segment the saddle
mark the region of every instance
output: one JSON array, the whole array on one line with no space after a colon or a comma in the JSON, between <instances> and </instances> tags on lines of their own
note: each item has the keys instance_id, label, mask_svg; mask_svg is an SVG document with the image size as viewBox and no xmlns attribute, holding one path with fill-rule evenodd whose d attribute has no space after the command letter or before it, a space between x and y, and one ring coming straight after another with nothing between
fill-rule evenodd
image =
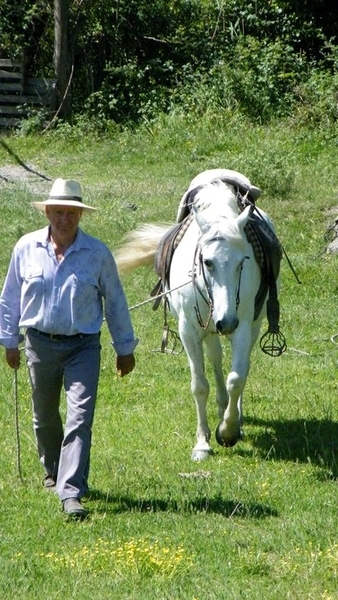
<instances>
[{"instance_id":1,"label":"saddle","mask_svg":"<svg viewBox=\"0 0 338 600\"><path fill-rule=\"evenodd\" d=\"M257 319L260 313L269 289L276 287L276 283L280 270L280 264L283 254L281 245L277 237L274 232L265 221L253 212L250 216L247 224L244 228L248 241L252 246L256 260L261 270L261 283L255 298L255 307L254 320ZM277 298L277 287L275 295Z\"/></svg>"},{"instance_id":2,"label":"saddle","mask_svg":"<svg viewBox=\"0 0 338 600\"><path fill-rule=\"evenodd\" d=\"M193 214L188 214L180 223L176 224L167 231L160 242L155 255L155 271L159 278L158 281L150 293L150 297L158 296L164 291L166 284L170 289L170 284L169 277L171 261L176 248L182 239L190 224L193 219ZM157 297L154 301L153 306L153 310L157 309L161 301L161 297Z\"/></svg>"}]
</instances>

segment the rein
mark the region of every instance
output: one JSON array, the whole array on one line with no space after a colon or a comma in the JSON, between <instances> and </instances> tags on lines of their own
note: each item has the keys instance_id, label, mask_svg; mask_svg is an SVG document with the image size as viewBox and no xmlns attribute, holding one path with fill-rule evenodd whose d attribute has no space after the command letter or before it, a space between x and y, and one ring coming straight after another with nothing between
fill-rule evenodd
<instances>
[{"instance_id":1,"label":"rein","mask_svg":"<svg viewBox=\"0 0 338 600\"><path fill-rule=\"evenodd\" d=\"M208 328L212 315L214 308L214 302L212 292L205 275L205 271L203 261L202 250L199 243L197 244L195 250L193 261L193 266L191 274L193 286L195 294L195 299L196 303L194 306L195 311L197 320L201 328L205 330ZM206 323L204 325L198 303L197 294L198 291L202 298L209 307L209 311ZM208 297L205 296L202 289L199 284L197 280L197 272L196 274L197 261L196 260L198 254L199 273L202 274L204 283L206 288Z\"/></svg>"}]
</instances>

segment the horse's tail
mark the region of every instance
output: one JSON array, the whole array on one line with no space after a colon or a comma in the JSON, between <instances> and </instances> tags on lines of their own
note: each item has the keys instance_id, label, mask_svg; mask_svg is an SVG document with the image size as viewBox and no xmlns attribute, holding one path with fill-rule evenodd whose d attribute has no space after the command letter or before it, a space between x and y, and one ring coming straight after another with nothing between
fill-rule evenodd
<instances>
[{"instance_id":1,"label":"horse's tail","mask_svg":"<svg viewBox=\"0 0 338 600\"><path fill-rule=\"evenodd\" d=\"M130 232L126 235L122 244L114 253L115 260L120 274L125 274L132 271L138 267L154 267L154 261L157 248L164 234L170 229L170 225L165 225L143 224L137 229Z\"/></svg>"}]
</instances>

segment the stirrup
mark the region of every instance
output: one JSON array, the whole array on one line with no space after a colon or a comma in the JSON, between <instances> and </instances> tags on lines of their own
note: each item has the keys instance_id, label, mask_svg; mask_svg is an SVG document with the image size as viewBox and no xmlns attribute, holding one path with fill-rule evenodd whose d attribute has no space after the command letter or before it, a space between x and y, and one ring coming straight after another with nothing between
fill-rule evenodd
<instances>
[{"instance_id":1,"label":"stirrup","mask_svg":"<svg viewBox=\"0 0 338 600\"><path fill-rule=\"evenodd\" d=\"M273 332L269 330L260 338L260 347L263 352L268 355L272 357L279 357L282 353L286 351L287 347L286 340L283 334L279 331Z\"/></svg>"}]
</instances>

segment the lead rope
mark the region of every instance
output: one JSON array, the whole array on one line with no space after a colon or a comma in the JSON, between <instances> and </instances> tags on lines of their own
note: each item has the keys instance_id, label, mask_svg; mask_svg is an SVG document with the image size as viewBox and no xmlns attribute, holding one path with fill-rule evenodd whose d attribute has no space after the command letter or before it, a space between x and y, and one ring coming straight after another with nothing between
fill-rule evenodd
<instances>
[{"instance_id":1,"label":"lead rope","mask_svg":"<svg viewBox=\"0 0 338 600\"><path fill-rule=\"evenodd\" d=\"M18 380L17 369L15 369L14 374L14 397L15 419L16 445L17 465L17 470L19 478L22 484L24 482L22 474L21 463L21 453L20 438L19 415L18 389Z\"/></svg>"},{"instance_id":2,"label":"lead rope","mask_svg":"<svg viewBox=\"0 0 338 600\"><path fill-rule=\"evenodd\" d=\"M154 296L152 296L144 301L130 307L129 306L129 311L131 311L135 309L143 306L151 302L153 302L157 299L164 298L170 293L188 285L191 284L191 280L188 281L176 287L160 293Z\"/></svg>"}]
</instances>

